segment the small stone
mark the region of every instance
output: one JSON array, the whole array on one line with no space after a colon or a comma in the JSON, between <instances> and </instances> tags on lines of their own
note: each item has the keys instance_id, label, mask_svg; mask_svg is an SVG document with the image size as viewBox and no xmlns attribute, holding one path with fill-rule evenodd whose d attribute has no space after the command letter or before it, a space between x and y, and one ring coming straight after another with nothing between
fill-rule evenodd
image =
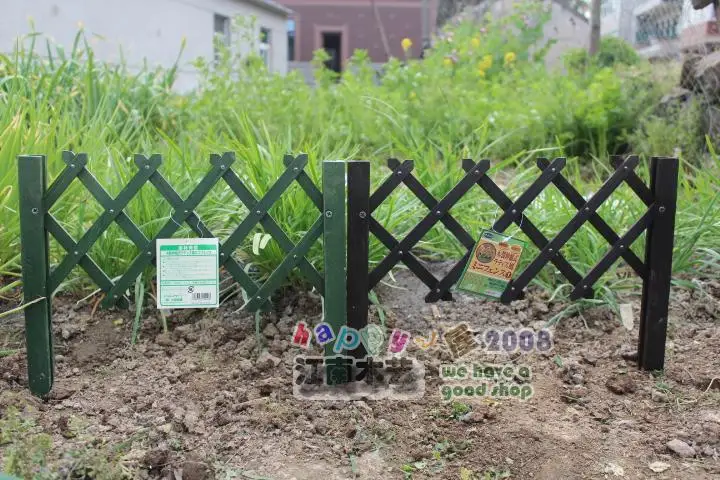
<instances>
[{"instance_id":1,"label":"small stone","mask_svg":"<svg viewBox=\"0 0 720 480\"><path fill-rule=\"evenodd\" d=\"M157 430L167 435L171 433L173 429L172 423L167 423L157 426Z\"/></svg>"},{"instance_id":2,"label":"small stone","mask_svg":"<svg viewBox=\"0 0 720 480\"><path fill-rule=\"evenodd\" d=\"M615 464L613 463L609 463L604 467L603 472L607 474L611 474L618 477L623 477L625 472L623 467Z\"/></svg>"},{"instance_id":3,"label":"small stone","mask_svg":"<svg viewBox=\"0 0 720 480\"><path fill-rule=\"evenodd\" d=\"M719 414L715 412L706 412L703 416L703 421L716 423L720 425L720 414Z\"/></svg>"},{"instance_id":4,"label":"small stone","mask_svg":"<svg viewBox=\"0 0 720 480\"><path fill-rule=\"evenodd\" d=\"M708 445L706 445L705 447L704 445L702 452L703 456L710 457L715 457L717 454L716 450Z\"/></svg>"},{"instance_id":5,"label":"small stone","mask_svg":"<svg viewBox=\"0 0 720 480\"><path fill-rule=\"evenodd\" d=\"M686 443L678 439L674 439L666 444L667 448L681 457L686 458L695 456L696 453L693 447L690 446Z\"/></svg>"},{"instance_id":6,"label":"small stone","mask_svg":"<svg viewBox=\"0 0 720 480\"><path fill-rule=\"evenodd\" d=\"M566 413L570 415L573 419L577 419L579 417L580 413L578 410L572 407L567 407L565 411L566 411Z\"/></svg>"},{"instance_id":7,"label":"small stone","mask_svg":"<svg viewBox=\"0 0 720 480\"><path fill-rule=\"evenodd\" d=\"M536 321L531 324L531 328L536 331L537 331L541 330L545 328L547 322L543 321Z\"/></svg>"},{"instance_id":8,"label":"small stone","mask_svg":"<svg viewBox=\"0 0 720 480\"><path fill-rule=\"evenodd\" d=\"M589 394L589 389L582 385L574 385L569 391L571 399L581 399L585 397Z\"/></svg>"},{"instance_id":9,"label":"small stone","mask_svg":"<svg viewBox=\"0 0 720 480\"><path fill-rule=\"evenodd\" d=\"M669 469L671 466L670 464L658 461L649 464L649 468L654 472L657 473L661 473Z\"/></svg>"},{"instance_id":10,"label":"small stone","mask_svg":"<svg viewBox=\"0 0 720 480\"><path fill-rule=\"evenodd\" d=\"M80 369L76 367L72 369L72 374L75 375L79 375L80 373Z\"/></svg>"},{"instance_id":11,"label":"small stone","mask_svg":"<svg viewBox=\"0 0 720 480\"><path fill-rule=\"evenodd\" d=\"M460 420L466 423L482 423L486 421L486 417L482 412L470 411L460 417Z\"/></svg>"},{"instance_id":12,"label":"small stone","mask_svg":"<svg viewBox=\"0 0 720 480\"><path fill-rule=\"evenodd\" d=\"M608 379L606 383L606 387L612 392L619 395L622 395L635 392L637 388L636 384L629 376L625 375L618 375Z\"/></svg>"},{"instance_id":13,"label":"small stone","mask_svg":"<svg viewBox=\"0 0 720 480\"><path fill-rule=\"evenodd\" d=\"M364 410L369 413L373 413L373 409L364 401L360 400L361 401L354 402L356 406Z\"/></svg>"},{"instance_id":14,"label":"small stone","mask_svg":"<svg viewBox=\"0 0 720 480\"><path fill-rule=\"evenodd\" d=\"M72 334L68 328L63 328L61 332L61 337L62 335L63 340L68 340L71 338Z\"/></svg>"},{"instance_id":15,"label":"small stone","mask_svg":"<svg viewBox=\"0 0 720 480\"><path fill-rule=\"evenodd\" d=\"M348 427L347 426L345 433L347 438L354 438L357 432L357 428L353 425L352 425Z\"/></svg>"}]
</instances>

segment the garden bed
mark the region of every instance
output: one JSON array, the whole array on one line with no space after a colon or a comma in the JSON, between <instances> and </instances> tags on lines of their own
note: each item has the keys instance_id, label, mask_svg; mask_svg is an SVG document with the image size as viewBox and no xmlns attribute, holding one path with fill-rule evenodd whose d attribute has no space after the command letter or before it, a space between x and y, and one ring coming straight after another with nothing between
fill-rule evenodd
<instances>
[{"instance_id":1,"label":"garden bed","mask_svg":"<svg viewBox=\"0 0 720 480\"><path fill-rule=\"evenodd\" d=\"M484 362L525 364L532 368L534 396L528 400L442 402L438 366L452 360L443 342L425 352L411 341L407 352L425 365L426 392L419 401L307 402L292 396L291 362L302 350L290 345L291 331L299 320L314 326L322 317L319 298L307 293L288 292L273 313L262 315L258 337L254 315L234 312L239 305L227 305L216 311L181 311L169 316L169 332L164 334L155 308L146 308L139 343L129 346L133 312L93 310L93 302L78 306L74 298L55 299L57 374L52 397L46 403L32 397L26 387L24 351L0 358L0 409L5 443L0 450L6 462L41 453L55 473L79 472L84 466L95 470L90 478L116 478L122 470L135 478L270 478L274 479L415 478L716 478L720 471L720 359L716 356L720 348L720 283L708 280L695 290L673 289L665 373L657 375L637 370L634 359L640 296L622 299L632 305L636 322L629 332L609 307L596 307L560 320L554 328L555 350L507 358L468 355ZM458 295L456 301L425 305L422 285L402 271L379 290L380 306L372 307L375 322L381 309L387 325L422 335L467 321L473 329L530 327L537 329L567 307L536 291L509 306ZM2 325L0 350L20 348L21 317ZM41 433L51 435L52 447L44 448Z\"/></svg>"}]
</instances>

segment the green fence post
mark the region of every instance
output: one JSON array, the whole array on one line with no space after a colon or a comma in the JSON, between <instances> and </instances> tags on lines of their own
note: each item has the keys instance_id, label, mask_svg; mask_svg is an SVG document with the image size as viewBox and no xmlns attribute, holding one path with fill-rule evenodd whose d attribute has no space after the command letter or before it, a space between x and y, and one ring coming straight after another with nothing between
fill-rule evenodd
<instances>
[{"instance_id":1,"label":"green fence post","mask_svg":"<svg viewBox=\"0 0 720 480\"><path fill-rule=\"evenodd\" d=\"M336 335L340 334L341 328L347 324L346 298L346 273L345 176L345 162L339 161L323 161L323 207L324 223L323 234L325 295L324 296L324 321L331 326ZM332 385L346 383L349 379L350 369L341 363L333 362L329 365L326 361L327 384ZM333 345L343 339L338 337L335 342L330 342L325 348L325 357L338 355L333 350Z\"/></svg>"},{"instance_id":2,"label":"green fence post","mask_svg":"<svg viewBox=\"0 0 720 480\"><path fill-rule=\"evenodd\" d=\"M18 172L21 246L21 259L23 282L24 304L35 302L24 309L25 318L28 380L30 391L37 396L46 396L53 386L54 368L53 345L51 313L51 294L48 290L49 269L48 246L48 235L45 225L45 212L44 196L47 186L47 168L45 155L18 156Z\"/></svg>"}]
</instances>

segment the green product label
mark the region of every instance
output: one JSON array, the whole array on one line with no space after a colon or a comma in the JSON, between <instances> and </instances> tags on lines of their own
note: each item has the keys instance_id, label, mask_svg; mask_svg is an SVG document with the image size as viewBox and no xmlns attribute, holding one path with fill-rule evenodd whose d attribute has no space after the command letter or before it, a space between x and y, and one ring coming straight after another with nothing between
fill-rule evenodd
<instances>
[{"instance_id":1,"label":"green product label","mask_svg":"<svg viewBox=\"0 0 720 480\"><path fill-rule=\"evenodd\" d=\"M217 238L203 239L167 239L157 240L158 309L172 308L215 308L219 306L219 244Z\"/></svg>"}]
</instances>

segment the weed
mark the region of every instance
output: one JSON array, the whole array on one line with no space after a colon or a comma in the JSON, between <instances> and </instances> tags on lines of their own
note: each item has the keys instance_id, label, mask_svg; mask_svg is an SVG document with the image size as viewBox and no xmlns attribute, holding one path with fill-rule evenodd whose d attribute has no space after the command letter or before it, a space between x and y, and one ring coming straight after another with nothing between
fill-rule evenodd
<instances>
[{"instance_id":1,"label":"weed","mask_svg":"<svg viewBox=\"0 0 720 480\"><path fill-rule=\"evenodd\" d=\"M53 478L47 464L47 458L52 446L52 439L50 435L38 431L34 421L28 416L23 416L15 407L11 407L6 410L4 417L0 419L0 446L4 446L4 453L2 466L4 472L26 479L36 479L41 480Z\"/></svg>"},{"instance_id":2,"label":"weed","mask_svg":"<svg viewBox=\"0 0 720 480\"><path fill-rule=\"evenodd\" d=\"M451 414L451 418L458 419L465 415L471 411L471 407L465 403L453 401L451 405L452 412Z\"/></svg>"}]
</instances>

